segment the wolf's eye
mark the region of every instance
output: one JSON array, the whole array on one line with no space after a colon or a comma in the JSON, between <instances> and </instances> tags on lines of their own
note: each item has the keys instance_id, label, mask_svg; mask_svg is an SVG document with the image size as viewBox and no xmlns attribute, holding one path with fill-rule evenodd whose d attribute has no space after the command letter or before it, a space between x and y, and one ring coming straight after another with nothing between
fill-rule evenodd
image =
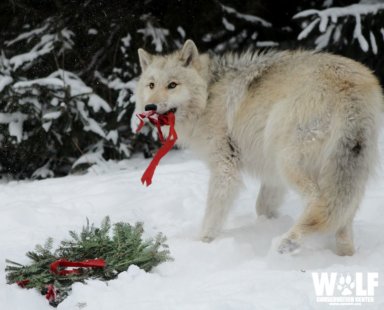
<instances>
[{"instance_id":1,"label":"wolf's eye","mask_svg":"<svg viewBox=\"0 0 384 310\"><path fill-rule=\"evenodd\" d=\"M178 84L174 82L172 82L168 84L167 88L170 89L174 89Z\"/></svg>"},{"instance_id":2,"label":"wolf's eye","mask_svg":"<svg viewBox=\"0 0 384 310\"><path fill-rule=\"evenodd\" d=\"M149 88L152 89L153 89L155 85L154 84L153 82L152 82L148 84Z\"/></svg>"}]
</instances>

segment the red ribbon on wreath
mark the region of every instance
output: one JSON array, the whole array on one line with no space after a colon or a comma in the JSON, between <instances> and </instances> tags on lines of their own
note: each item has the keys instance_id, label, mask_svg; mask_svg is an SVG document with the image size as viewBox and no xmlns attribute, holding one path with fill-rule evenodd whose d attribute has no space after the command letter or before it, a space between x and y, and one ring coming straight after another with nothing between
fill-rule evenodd
<instances>
[{"instance_id":1,"label":"red ribbon on wreath","mask_svg":"<svg viewBox=\"0 0 384 310\"><path fill-rule=\"evenodd\" d=\"M156 168L162 158L172 149L176 142L177 138L177 134L175 130L175 116L173 112L169 112L165 114L159 114L155 111L151 110L135 115L139 118L140 122L136 132L139 132L145 124L144 119L147 118L152 124L156 126L160 142L163 144L162 146L155 155L147 168L144 173L141 179L142 184L151 185L153 176ZM168 138L165 140L161 128L161 126L165 125L169 125L170 126Z\"/></svg>"},{"instance_id":2,"label":"red ribbon on wreath","mask_svg":"<svg viewBox=\"0 0 384 310\"><path fill-rule=\"evenodd\" d=\"M105 266L105 260L103 259L91 259L80 262L69 261L65 259L60 259L50 264L50 271L53 273L64 276L71 274L80 274L81 272L81 268L104 268ZM81 267L76 269L64 270L59 270L59 267Z\"/></svg>"}]
</instances>

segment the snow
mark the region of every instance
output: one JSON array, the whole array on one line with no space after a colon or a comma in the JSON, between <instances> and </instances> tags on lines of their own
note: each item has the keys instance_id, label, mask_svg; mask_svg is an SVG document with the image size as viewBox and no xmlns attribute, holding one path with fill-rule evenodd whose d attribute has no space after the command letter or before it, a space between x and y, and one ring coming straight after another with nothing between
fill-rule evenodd
<instances>
[{"instance_id":1,"label":"snow","mask_svg":"<svg viewBox=\"0 0 384 310\"><path fill-rule=\"evenodd\" d=\"M233 31L235 30L235 26L231 23L224 17L223 16L222 20L224 27L229 31Z\"/></svg>"},{"instance_id":2,"label":"snow","mask_svg":"<svg viewBox=\"0 0 384 310\"><path fill-rule=\"evenodd\" d=\"M324 34L323 34L316 38L315 42L316 46L315 50L321 50L327 47L331 38L331 36L335 26L333 25L331 25Z\"/></svg>"},{"instance_id":3,"label":"snow","mask_svg":"<svg viewBox=\"0 0 384 310\"><path fill-rule=\"evenodd\" d=\"M13 85L14 90L22 92L34 85L42 85L54 89L66 89L71 97L89 97L87 104L96 113L102 110L109 114L112 110L108 103L99 96L94 93L92 89L85 84L78 76L70 72L60 69L43 78L18 82ZM81 117L85 131L91 131L104 138L106 135L100 124L95 119L91 118L84 102L80 100L76 100L75 103L78 111ZM9 122L9 133L17 137L18 142L21 142L23 122L19 121ZM43 125L44 130L48 131L52 124L49 120L58 119L61 115L61 111L47 111L42 118L47 121ZM57 106L59 102L56 98L50 102L53 106ZM65 107L65 103L63 102L59 105Z\"/></svg>"},{"instance_id":4,"label":"snow","mask_svg":"<svg viewBox=\"0 0 384 310\"><path fill-rule=\"evenodd\" d=\"M125 90L123 91L129 90L134 91L137 83L136 79L131 80L127 82L123 82L120 78L116 77L112 79L106 78L102 76L100 72L96 71L95 72L95 76L98 80L109 88L116 90Z\"/></svg>"},{"instance_id":5,"label":"snow","mask_svg":"<svg viewBox=\"0 0 384 310\"><path fill-rule=\"evenodd\" d=\"M119 135L117 130L112 130L107 134L106 139L113 142L116 145L117 144Z\"/></svg>"},{"instance_id":6,"label":"snow","mask_svg":"<svg viewBox=\"0 0 384 310\"><path fill-rule=\"evenodd\" d=\"M138 28L137 32L142 34L144 42L149 38L153 39L152 40L152 43L155 47L155 51L157 52L161 52L163 51L163 47L167 45L167 41L166 37L169 36L169 30L166 29L153 26L151 22L147 21L146 24L145 28L139 29Z\"/></svg>"},{"instance_id":7,"label":"snow","mask_svg":"<svg viewBox=\"0 0 384 310\"><path fill-rule=\"evenodd\" d=\"M98 33L97 29L91 28L88 30L88 34L91 35L97 35Z\"/></svg>"},{"instance_id":8,"label":"snow","mask_svg":"<svg viewBox=\"0 0 384 310\"><path fill-rule=\"evenodd\" d=\"M0 93L2 92L4 88L13 82L13 78L9 76L6 76L0 75Z\"/></svg>"},{"instance_id":9,"label":"snow","mask_svg":"<svg viewBox=\"0 0 384 310\"><path fill-rule=\"evenodd\" d=\"M52 111L54 112L49 112L44 114L43 117L43 119L48 120L56 119L60 117L62 113L60 112L62 111Z\"/></svg>"},{"instance_id":10,"label":"snow","mask_svg":"<svg viewBox=\"0 0 384 310\"><path fill-rule=\"evenodd\" d=\"M61 54L65 51L63 50L71 50L75 44L73 40L71 39L76 35L72 31L66 28L65 28L60 31L60 35L55 34L54 39L55 37L55 41L62 41L63 45L59 52L59 54Z\"/></svg>"},{"instance_id":11,"label":"snow","mask_svg":"<svg viewBox=\"0 0 384 310\"><path fill-rule=\"evenodd\" d=\"M47 82L47 85L49 85L49 81L57 79L60 81L59 83L61 87L70 86L70 95L73 96L89 95L93 92L92 88L88 87L78 76L71 72L60 69L52 73L46 78ZM34 81L29 81L32 82Z\"/></svg>"},{"instance_id":12,"label":"snow","mask_svg":"<svg viewBox=\"0 0 384 310\"><path fill-rule=\"evenodd\" d=\"M343 7L334 7L322 10L317 10L311 9L303 11L295 15L294 18L298 18L307 17L311 15L318 14L322 18L331 18L334 23L338 17L341 17L351 15L353 16L357 14L359 15L374 14L380 10L384 9L384 3L378 3L376 4L354 4L349 6Z\"/></svg>"},{"instance_id":13,"label":"snow","mask_svg":"<svg viewBox=\"0 0 384 310\"><path fill-rule=\"evenodd\" d=\"M366 52L369 50L369 46L367 41L365 38L362 33L361 24L361 20L360 15L356 14L355 16L356 20L356 25L354 29L354 33L353 35L358 41L362 50L365 52Z\"/></svg>"},{"instance_id":14,"label":"snow","mask_svg":"<svg viewBox=\"0 0 384 310\"><path fill-rule=\"evenodd\" d=\"M272 41L257 41L256 44L257 47L275 47L279 45L279 43Z\"/></svg>"},{"instance_id":15,"label":"snow","mask_svg":"<svg viewBox=\"0 0 384 310\"><path fill-rule=\"evenodd\" d=\"M77 109L82 117L82 120L84 124L84 130L87 131L91 131L99 135L104 138L105 138L105 133L101 126L93 119L90 117L88 112L85 108L85 104L81 101L77 101L76 103Z\"/></svg>"},{"instance_id":16,"label":"snow","mask_svg":"<svg viewBox=\"0 0 384 310\"><path fill-rule=\"evenodd\" d=\"M131 156L131 152L128 147L128 146L124 144L120 144L119 149L119 151L120 153L125 155L127 159L128 158Z\"/></svg>"},{"instance_id":17,"label":"snow","mask_svg":"<svg viewBox=\"0 0 384 310\"><path fill-rule=\"evenodd\" d=\"M180 26L178 26L177 29L177 31L180 35L183 40L185 39L186 35L185 30Z\"/></svg>"},{"instance_id":18,"label":"snow","mask_svg":"<svg viewBox=\"0 0 384 310\"><path fill-rule=\"evenodd\" d=\"M12 87L17 90L25 88L29 88L35 85L41 85L54 88L64 88L69 86L70 95L71 97L80 96L89 96L88 106L92 108L94 112L99 112L101 109L108 113L112 111L112 110L108 103L98 95L94 94L92 89L85 84L79 77L72 73L61 69L51 73L48 77L31 80L23 81L16 82ZM57 105L57 98L54 103L53 101L51 105Z\"/></svg>"},{"instance_id":19,"label":"snow","mask_svg":"<svg viewBox=\"0 0 384 310\"><path fill-rule=\"evenodd\" d=\"M130 34L128 33L126 36L121 39L122 42L125 47L130 47L132 38Z\"/></svg>"},{"instance_id":20,"label":"snow","mask_svg":"<svg viewBox=\"0 0 384 310\"><path fill-rule=\"evenodd\" d=\"M35 109L41 111L42 109L42 105L38 98L29 96L27 94L27 96L19 98L18 101L18 102L20 106L27 105L33 105Z\"/></svg>"},{"instance_id":21,"label":"snow","mask_svg":"<svg viewBox=\"0 0 384 310\"><path fill-rule=\"evenodd\" d=\"M27 120L28 116L27 115L20 112L15 112L11 113L0 113L0 124L8 124L8 127L9 135L12 136L16 137L18 143L22 142L23 132L23 123Z\"/></svg>"},{"instance_id":22,"label":"snow","mask_svg":"<svg viewBox=\"0 0 384 310\"><path fill-rule=\"evenodd\" d=\"M112 111L112 110L108 103L99 96L94 94L90 95L88 105L88 106L92 107L92 108L94 112L98 112L102 109L106 112L108 113Z\"/></svg>"},{"instance_id":23,"label":"snow","mask_svg":"<svg viewBox=\"0 0 384 310\"><path fill-rule=\"evenodd\" d=\"M32 178L36 179L41 178L45 178L43 179L50 177L54 177L54 173L53 171L49 169L49 166L50 162L47 162L45 165L39 168L32 174Z\"/></svg>"},{"instance_id":24,"label":"snow","mask_svg":"<svg viewBox=\"0 0 384 310\"><path fill-rule=\"evenodd\" d=\"M311 273L317 271L350 273L371 271L380 273L379 286L375 291L375 303L367 307L362 306L355 309L384 309L384 237L383 230L384 172L379 170L377 178L369 183L367 192L354 224L357 253L351 257L339 257L332 252L333 244L328 237L313 237L306 242L301 253L291 256L279 255L274 248L281 235L290 227L301 211L302 203L298 196L290 192L281 209L279 218L271 220L256 217L254 208L259 182L245 177L245 188L237 200L220 237L211 243L200 242L197 237L205 206L209 173L205 165L186 151L171 151L162 161L157 169L151 186L147 188L140 183L140 178L149 162L138 155L129 160L118 162L104 162L92 167L86 175L36 181L23 181L0 184L0 291L0 309L22 309L37 310L52 309L42 295L32 290L27 290L5 284L4 266L6 257L22 263L28 263L25 253L38 243L42 243L51 235L57 242L68 237L68 230L80 230L88 217L90 221L99 224L106 215L110 215L112 221L144 222L145 234L149 237L159 232L166 234L174 261L161 264L148 274L134 266L114 280L107 283L93 280L85 284L75 284L70 296L59 306L58 310L77 309L104 310L114 309L157 310L192 310L315 309L333 309L317 303ZM383 155L384 135L380 143Z\"/></svg>"},{"instance_id":25,"label":"snow","mask_svg":"<svg viewBox=\"0 0 384 310\"><path fill-rule=\"evenodd\" d=\"M31 31L23 33L18 36L13 40L5 42L8 47L18 42L22 41L26 41L28 43L33 39L39 36L39 41L28 52L18 55L13 56L9 61L13 68L15 70L27 63L30 63L42 56L47 54L51 52L54 48L56 43L60 42L62 45L58 53L59 55L63 53L64 50L73 48L74 42L71 37L74 37L74 33L66 28L61 29L58 33L51 34L49 33L43 34L48 29L48 23L42 27L35 29Z\"/></svg>"},{"instance_id":26,"label":"snow","mask_svg":"<svg viewBox=\"0 0 384 310\"><path fill-rule=\"evenodd\" d=\"M74 44L73 40L70 38L74 36L74 33L66 28L65 28L60 31L60 34L46 34L42 35L38 43L32 47L32 48L29 52L15 56L10 59L10 64L13 65L15 71L19 67L25 64L33 61L41 56L51 52L54 47L54 42L62 42L63 46L59 53L59 54L65 49L70 49ZM18 36L15 40L10 42L9 45L20 40L27 40L28 43L35 35L39 34L39 31L44 28L39 29L35 31ZM30 37L26 36L29 33Z\"/></svg>"},{"instance_id":27,"label":"snow","mask_svg":"<svg viewBox=\"0 0 384 310\"><path fill-rule=\"evenodd\" d=\"M50 42L40 49L36 51L32 51L22 54L14 56L9 60L10 64L12 65L14 70L16 70L21 66L26 63L32 62L33 61L43 55L50 53L53 49L54 47L53 42Z\"/></svg>"},{"instance_id":28,"label":"snow","mask_svg":"<svg viewBox=\"0 0 384 310\"><path fill-rule=\"evenodd\" d=\"M5 43L8 47L20 41L25 40L28 42L33 38L39 35L45 31L48 28L49 24L44 24L42 27L33 29L33 30L26 32L22 33L19 35L14 39L10 41L6 41Z\"/></svg>"},{"instance_id":29,"label":"snow","mask_svg":"<svg viewBox=\"0 0 384 310\"><path fill-rule=\"evenodd\" d=\"M63 81L57 78L52 78L48 77L46 78L36 79L32 80L22 81L16 83L12 86L16 89L21 88L26 88L30 87L34 85L53 86L58 86L62 87L64 86Z\"/></svg>"},{"instance_id":30,"label":"snow","mask_svg":"<svg viewBox=\"0 0 384 310\"><path fill-rule=\"evenodd\" d=\"M52 121L47 121L49 122L44 122L42 125L43 129L47 132L48 132L52 125Z\"/></svg>"},{"instance_id":31,"label":"snow","mask_svg":"<svg viewBox=\"0 0 384 310\"><path fill-rule=\"evenodd\" d=\"M378 49L375 37L373 33L372 32L371 30L370 33L370 43L371 41L372 52L376 55L377 55Z\"/></svg>"},{"instance_id":32,"label":"snow","mask_svg":"<svg viewBox=\"0 0 384 310\"><path fill-rule=\"evenodd\" d=\"M298 40L301 40L307 37L309 34L319 22L321 20L317 19L314 19L309 25L304 28L302 32L298 35Z\"/></svg>"},{"instance_id":33,"label":"snow","mask_svg":"<svg viewBox=\"0 0 384 310\"><path fill-rule=\"evenodd\" d=\"M252 15L240 13L233 8L225 5L221 4L222 9L229 14L233 14L234 15L238 18L253 23L259 23L266 27L270 27L272 26L271 23L270 23L259 17Z\"/></svg>"},{"instance_id":34,"label":"snow","mask_svg":"<svg viewBox=\"0 0 384 310\"><path fill-rule=\"evenodd\" d=\"M103 148L102 144L98 143L100 144L96 146L96 150L92 150L89 152L79 157L72 166L72 168L75 168L80 165L85 164L89 165L96 164L102 166L104 165L103 154Z\"/></svg>"},{"instance_id":35,"label":"snow","mask_svg":"<svg viewBox=\"0 0 384 310\"><path fill-rule=\"evenodd\" d=\"M340 39L341 35L341 31L342 27L341 25L336 25L333 37L333 43L337 43Z\"/></svg>"}]
</instances>

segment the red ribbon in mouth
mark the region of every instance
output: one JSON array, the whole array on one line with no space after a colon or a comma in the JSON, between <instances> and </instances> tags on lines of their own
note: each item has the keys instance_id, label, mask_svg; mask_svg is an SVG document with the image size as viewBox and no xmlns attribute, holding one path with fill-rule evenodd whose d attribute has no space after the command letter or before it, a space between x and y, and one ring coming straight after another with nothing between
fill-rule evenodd
<instances>
[{"instance_id":1,"label":"red ribbon in mouth","mask_svg":"<svg viewBox=\"0 0 384 310\"><path fill-rule=\"evenodd\" d=\"M177 138L177 134L174 127L175 125L175 117L174 112L170 110L170 111L164 114L159 114L155 111L151 110L135 115L139 118L140 122L136 132L140 131L144 125L144 119L147 118L152 124L156 126L158 135L162 146L155 155L154 157L145 171L141 179L142 184L151 185L153 176L156 168L162 158L172 149L176 142ZM165 141L164 136L161 130L161 126L165 125L170 125L169 135Z\"/></svg>"}]
</instances>

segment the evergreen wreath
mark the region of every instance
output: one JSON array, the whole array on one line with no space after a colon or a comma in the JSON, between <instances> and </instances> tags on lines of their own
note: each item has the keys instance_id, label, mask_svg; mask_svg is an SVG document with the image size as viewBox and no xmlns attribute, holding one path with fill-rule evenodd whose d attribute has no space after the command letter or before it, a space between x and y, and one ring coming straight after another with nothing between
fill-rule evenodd
<instances>
[{"instance_id":1,"label":"evergreen wreath","mask_svg":"<svg viewBox=\"0 0 384 310\"><path fill-rule=\"evenodd\" d=\"M71 239L62 241L57 249L53 250L53 239L49 237L44 245L37 245L34 251L27 252L26 256L32 260L31 264L23 265L7 259L6 278L8 284L16 283L22 288L35 288L46 296L51 306L55 307L67 297L71 290L72 284L76 282L84 282L88 279L97 279L106 281L114 279L122 272L127 270L130 265L135 265L148 272L154 267L163 262L172 260L166 241L166 237L160 233L154 239L143 240L143 223L137 223L133 226L128 223L121 222L113 224L113 230L109 217L105 217L100 228L90 225L88 220L80 233L69 231ZM59 269L60 266L83 266L76 269L69 270Z\"/></svg>"}]
</instances>

